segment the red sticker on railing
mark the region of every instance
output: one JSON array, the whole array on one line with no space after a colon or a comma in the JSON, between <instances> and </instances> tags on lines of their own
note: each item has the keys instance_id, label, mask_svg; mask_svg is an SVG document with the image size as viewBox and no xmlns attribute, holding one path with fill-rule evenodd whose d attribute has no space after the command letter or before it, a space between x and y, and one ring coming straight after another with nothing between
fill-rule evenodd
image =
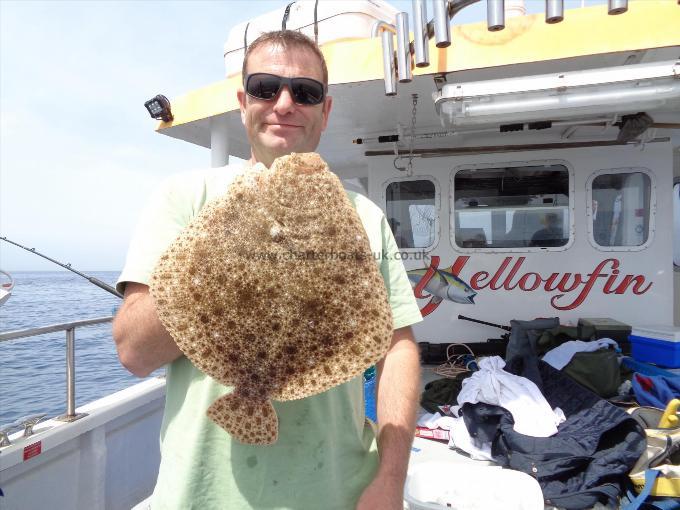
<instances>
[{"instance_id":1,"label":"red sticker on railing","mask_svg":"<svg viewBox=\"0 0 680 510\"><path fill-rule=\"evenodd\" d=\"M38 455L41 453L42 446L42 442L40 441L24 447L23 452L23 460L25 461Z\"/></svg>"}]
</instances>

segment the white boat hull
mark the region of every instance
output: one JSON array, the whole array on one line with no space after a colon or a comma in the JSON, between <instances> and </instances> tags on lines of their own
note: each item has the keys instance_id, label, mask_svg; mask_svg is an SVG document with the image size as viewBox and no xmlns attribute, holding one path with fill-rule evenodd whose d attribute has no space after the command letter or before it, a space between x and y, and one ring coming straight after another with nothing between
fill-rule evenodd
<instances>
[{"instance_id":1,"label":"white boat hull","mask_svg":"<svg viewBox=\"0 0 680 510\"><path fill-rule=\"evenodd\" d=\"M20 432L10 437L13 445L0 449L0 487L5 494L0 500L3 510L20 510L46 508L81 510L128 510L150 495L154 487L160 462L159 431L164 407L165 383L164 378L153 378L77 409L77 413L87 413L87 416L71 423L50 420L36 426L34 435L23 439Z\"/></svg>"}]
</instances>

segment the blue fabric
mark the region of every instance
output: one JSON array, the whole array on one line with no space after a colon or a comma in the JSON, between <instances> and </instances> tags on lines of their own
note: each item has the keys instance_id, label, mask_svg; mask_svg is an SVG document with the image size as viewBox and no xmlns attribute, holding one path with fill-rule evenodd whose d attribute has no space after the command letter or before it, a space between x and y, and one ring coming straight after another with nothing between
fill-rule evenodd
<instances>
[{"instance_id":1,"label":"blue fabric","mask_svg":"<svg viewBox=\"0 0 680 510\"><path fill-rule=\"evenodd\" d=\"M646 503L655 507L659 510L680 510L680 500L677 498L666 498Z\"/></svg>"},{"instance_id":2,"label":"blue fabric","mask_svg":"<svg viewBox=\"0 0 680 510\"><path fill-rule=\"evenodd\" d=\"M650 376L661 375L668 377L680 377L680 374L677 374L652 364L638 361L631 357L626 356L622 358L622 365L630 369L631 372L637 372L644 375Z\"/></svg>"},{"instance_id":3,"label":"blue fabric","mask_svg":"<svg viewBox=\"0 0 680 510\"><path fill-rule=\"evenodd\" d=\"M629 489L626 495L622 500L622 510L680 510L680 498L673 498L669 497L665 498L649 497L649 494L656 478L658 477L660 472L657 470L647 470L645 473L645 487L640 495L636 495Z\"/></svg>"},{"instance_id":4,"label":"blue fabric","mask_svg":"<svg viewBox=\"0 0 680 510\"><path fill-rule=\"evenodd\" d=\"M635 396L640 405L655 407L661 409L665 409L668 403L675 398L680 398L680 377L650 376L643 375L639 373L635 373L632 381L632 385Z\"/></svg>"},{"instance_id":5,"label":"blue fabric","mask_svg":"<svg viewBox=\"0 0 680 510\"><path fill-rule=\"evenodd\" d=\"M364 381L364 387L365 409L366 417L377 423L376 401L375 394L375 384L376 380L374 376L372 379Z\"/></svg>"},{"instance_id":6,"label":"blue fabric","mask_svg":"<svg viewBox=\"0 0 680 510\"><path fill-rule=\"evenodd\" d=\"M638 510L644 501L650 496L654 483L656 479L660 473L658 470L649 469L645 471L645 484L643 489L629 504L625 506L622 510Z\"/></svg>"}]
</instances>

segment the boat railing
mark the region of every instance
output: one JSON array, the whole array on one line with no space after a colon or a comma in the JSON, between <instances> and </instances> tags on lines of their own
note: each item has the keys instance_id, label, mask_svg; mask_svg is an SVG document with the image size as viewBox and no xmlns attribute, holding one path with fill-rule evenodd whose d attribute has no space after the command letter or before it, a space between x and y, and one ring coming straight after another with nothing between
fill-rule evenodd
<instances>
[{"instance_id":1,"label":"boat railing","mask_svg":"<svg viewBox=\"0 0 680 510\"><path fill-rule=\"evenodd\" d=\"M87 415L84 414L76 414L75 409L75 332L78 327L86 327L112 322L113 316L102 317L40 327L11 331L0 333L0 343L6 341L37 336L62 331L66 331L66 413L56 418L57 420L69 422L74 421ZM27 431L30 433L29 425L35 424L36 420L41 418L45 415L37 415L20 419L17 423L7 426L12 428L21 425L25 426L25 436Z\"/></svg>"}]
</instances>

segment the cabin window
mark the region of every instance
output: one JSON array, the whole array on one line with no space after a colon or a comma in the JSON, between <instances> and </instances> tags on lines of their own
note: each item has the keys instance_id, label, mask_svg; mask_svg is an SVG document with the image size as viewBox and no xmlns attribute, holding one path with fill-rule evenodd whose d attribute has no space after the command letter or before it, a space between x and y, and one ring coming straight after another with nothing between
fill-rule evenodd
<instances>
[{"instance_id":1,"label":"cabin window","mask_svg":"<svg viewBox=\"0 0 680 510\"><path fill-rule=\"evenodd\" d=\"M504 166L489 168L462 169L454 174L453 224L455 228L454 239L458 248L552 248L565 246L569 240L570 224L569 201L569 170L563 165L557 164L529 166Z\"/></svg>"},{"instance_id":2,"label":"cabin window","mask_svg":"<svg viewBox=\"0 0 680 510\"><path fill-rule=\"evenodd\" d=\"M616 173L605 173L598 175L592 180L591 203L592 238L596 245L602 247L630 247L641 246L647 242L649 234L651 183L651 178L644 172L618 172Z\"/></svg>"},{"instance_id":3,"label":"cabin window","mask_svg":"<svg viewBox=\"0 0 680 510\"><path fill-rule=\"evenodd\" d=\"M435 197L435 185L433 181L428 180L393 181L386 188L386 216L399 248L428 248L434 244L435 238L437 215Z\"/></svg>"},{"instance_id":4,"label":"cabin window","mask_svg":"<svg viewBox=\"0 0 680 510\"><path fill-rule=\"evenodd\" d=\"M673 221L674 235L673 233L674 244L673 257L675 269L680 271L680 182L675 182L673 189Z\"/></svg>"}]
</instances>

